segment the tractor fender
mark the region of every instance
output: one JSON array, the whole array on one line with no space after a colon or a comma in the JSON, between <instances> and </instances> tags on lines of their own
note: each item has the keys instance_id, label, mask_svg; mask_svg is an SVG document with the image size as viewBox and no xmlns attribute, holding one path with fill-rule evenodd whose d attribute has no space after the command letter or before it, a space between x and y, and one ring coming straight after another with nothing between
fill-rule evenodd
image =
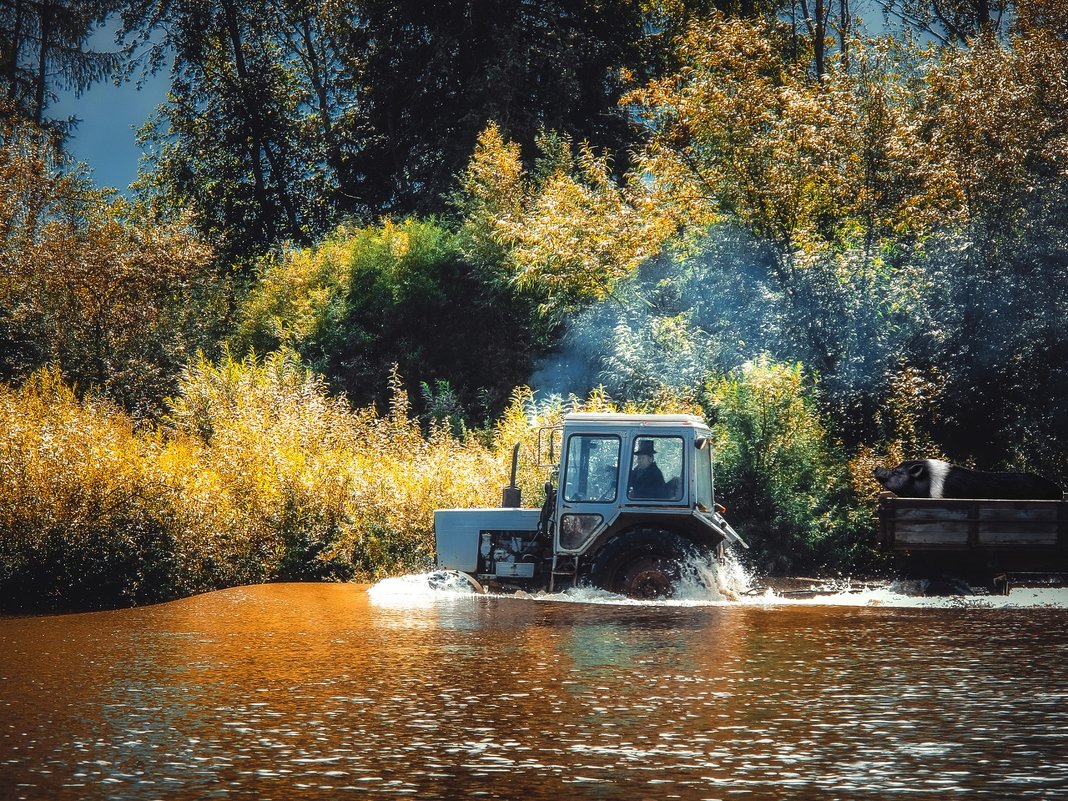
<instances>
[{"instance_id":1,"label":"tractor fender","mask_svg":"<svg viewBox=\"0 0 1068 801\"><path fill-rule=\"evenodd\" d=\"M621 534L632 530L651 529L674 533L689 541L700 551L710 552L718 556L722 553L720 546L724 541L725 537L685 510L685 514L673 514L637 512L623 512L600 534L583 554L583 561L590 562L596 559L607 544Z\"/></svg>"}]
</instances>

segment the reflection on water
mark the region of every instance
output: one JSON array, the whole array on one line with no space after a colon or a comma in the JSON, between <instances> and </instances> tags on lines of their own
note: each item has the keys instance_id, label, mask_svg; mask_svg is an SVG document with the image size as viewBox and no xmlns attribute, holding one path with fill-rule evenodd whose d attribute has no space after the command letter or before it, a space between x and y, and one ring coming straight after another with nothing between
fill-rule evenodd
<instances>
[{"instance_id":1,"label":"reflection on water","mask_svg":"<svg viewBox=\"0 0 1068 801\"><path fill-rule=\"evenodd\" d=\"M1068 657L1068 610L1055 608L901 608L886 598L866 598L849 607L822 602L614 603L591 597L501 598L429 591L424 582L395 580L373 590L349 585L272 585L223 591L156 607L69 616L0 619L0 798L57 799L341 798L371 795L447 799L469 796L507 799L1052 798L1068 792L1068 682L1061 676Z\"/></svg>"}]
</instances>

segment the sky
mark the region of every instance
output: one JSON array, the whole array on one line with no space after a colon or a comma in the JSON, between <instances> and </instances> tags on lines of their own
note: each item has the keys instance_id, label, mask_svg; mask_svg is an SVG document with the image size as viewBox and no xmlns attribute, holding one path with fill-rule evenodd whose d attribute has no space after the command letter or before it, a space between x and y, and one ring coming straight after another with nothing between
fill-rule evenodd
<instances>
[{"instance_id":1,"label":"sky","mask_svg":"<svg viewBox=\"0 0 1068 801\"><path fill-rule=\"evenodd\" d=\"M66 145L73 157L90 165L94 182L99 187L110 186L124 193L136 177L141 150L136 143L136 132L149 118L157 106L165 100L169 85L169 76L166 68L145 82L144 87L139 89L133 81L117 86L108 81L98 82L78 98L72 93L62 93L58 102L50 107L46 113L50 116L61 119L71 115L81 120ZM90 45L95 50L118 50L114 41L115 23L95 33Z\"/></svg>"},{"instance_id":2,"label":"sky","mask_svg":"<svg viewBox=\"0 0 1068 801\"><path fill-rule=\"evenodd\" d=\"M167 81L164 75L139 90L132 85L117 87L109 83L97 84L79 98L67 97L51 108L51 115L60 118L73 114L81 120L68 143L68 150L77 160L86 162L92 167L94 183L98 186L110 186L124 192L136 177L141 151L136 144L136 131L150 117L156 106L163 102L167 89Z\"/></svg>"}]
</instances>

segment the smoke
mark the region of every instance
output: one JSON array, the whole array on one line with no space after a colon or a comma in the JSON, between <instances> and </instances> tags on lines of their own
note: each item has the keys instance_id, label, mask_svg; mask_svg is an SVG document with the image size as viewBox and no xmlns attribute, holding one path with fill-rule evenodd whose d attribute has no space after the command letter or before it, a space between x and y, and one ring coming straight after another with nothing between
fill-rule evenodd
<instances>
[{"instance_id":1,"label":"smoke","mask_svg":"<svg viewBox=\"0 0 1068 801\"><path fill-rule=\"evenodd\" d=\"M665 386L678 390L700 385L709 373L723 372L759 354L776 349L780 337L774 308L782 301L770 282L768 252L746 233L732 226L719 226L694 253L683 255L665 254L644 264L630 280L619 286L611 297L582 311L570 318L560 348L538 363L529 383L541 395L583 395L601 385L616 399L643 400Z\"/></svg>"},{"instance_id":2,"label":"smoke","mask_svg":"<svg viewBox=\"0 0 1068 801\"><path fill-rule=\"evenodd\" d=\"M920 269L887 266L878 255L853 250L784 255L736 225L724 224L712 228L699 246L684 254L665 254L646 263L609 298L576 314L569 321L559 349L538 363L530 384L541 395L582 396L601 385L614 400L646 401L665 388L690 391L765 354L779 362L800 362L818 381L824 406L845 425L844 438L855 442L878 435L874 422L890 391L890 381L930 324L927 313L929 282Z\"/></svg>"},{"instance_id":3,"label":"smoke","mask_svg":"<svg viewBox=\"0 0 1068 801\"><path fill-rule=\"evenodd\" d=\"M714 227L694 251L683 255L666 254L645 264L612 297L575 315L569 322L560 348L538 364L530 383L537 392L581 395L601 385L615 398L641 400L665 386L677 389L699 386L710 374L723 374L765 353L780 361L799 361L841 390L875 393L882 387L900 349L903 329L893 310L903 308L896 287L855 252L784 263L783 257L739 227L726 224Z\"/></svg>"}]
</instances>

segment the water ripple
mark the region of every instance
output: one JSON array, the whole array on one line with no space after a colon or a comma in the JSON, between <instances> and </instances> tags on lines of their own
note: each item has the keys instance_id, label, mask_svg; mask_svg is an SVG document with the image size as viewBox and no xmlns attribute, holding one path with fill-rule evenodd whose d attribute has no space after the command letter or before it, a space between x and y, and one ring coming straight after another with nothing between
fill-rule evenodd
<instances>
[{"instance_id":1,"label":"water ripple","mask_svg":"<svg viewBox=\"0 0 1068 801\"><path fill-rule=\"evenodd\" d=\"M214 593L172 604L114 613L0 620L0 710L0 796L33 799L341 798L348 794L448 799L466 796L507 799L792 798L1052 798L1068 792L1068 686L1060 675L1068 650L1068 614L1065 610L763 603L647 604L427 595L406 606L400 591L389 599L346 585L273 585Z\"/></svg>"}]
</instances>

